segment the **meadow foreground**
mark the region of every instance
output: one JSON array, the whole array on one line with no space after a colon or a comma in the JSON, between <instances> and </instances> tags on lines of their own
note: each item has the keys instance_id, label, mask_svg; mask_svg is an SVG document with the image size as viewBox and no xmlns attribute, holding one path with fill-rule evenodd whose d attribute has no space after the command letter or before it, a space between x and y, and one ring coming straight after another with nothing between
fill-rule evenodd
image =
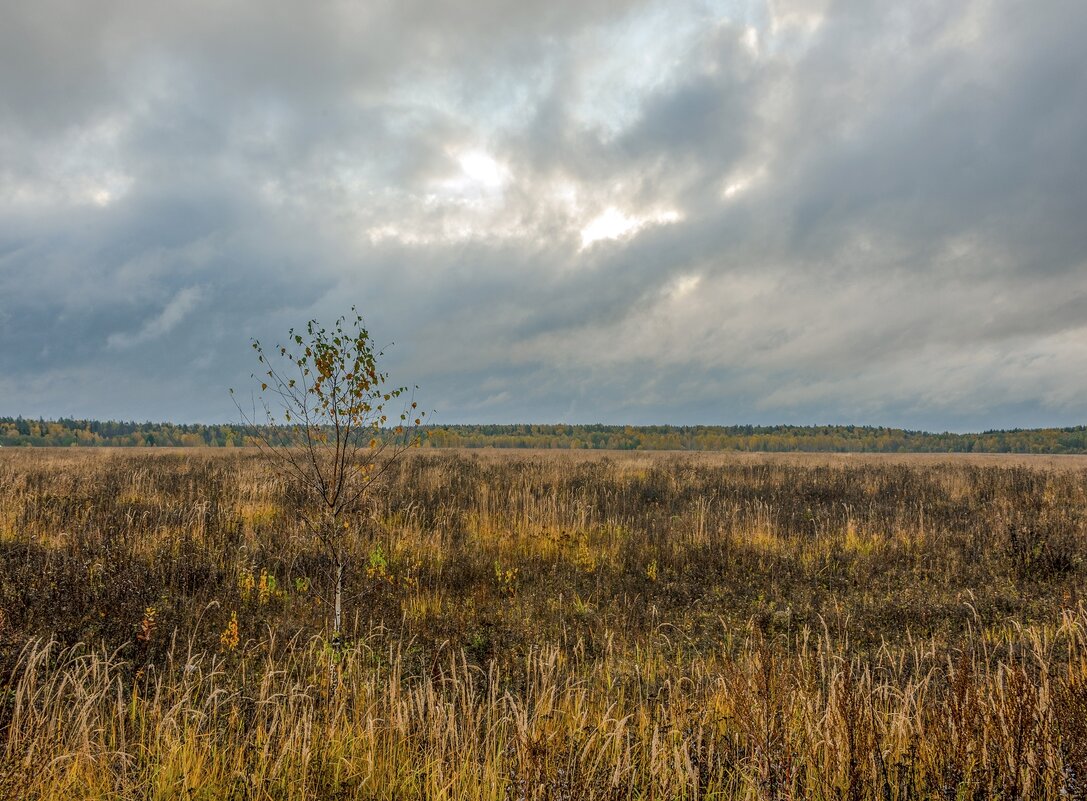
<instances>
[{"instance_id":1,"label":"meadow foreground","mask_svg":"<svg viewBox=\"0 0 1087 801\"><path fill-rule=\"evenodd\" d=\"M897 457L415 452L389 471L369 515L350 523L346 645L329 643L328 560L300 523L291 491L252 451L7 451L0 452L0 796L13 798L236 799L763 799L1087 799L1087 458Z\"/></svg>"}]
</instances>

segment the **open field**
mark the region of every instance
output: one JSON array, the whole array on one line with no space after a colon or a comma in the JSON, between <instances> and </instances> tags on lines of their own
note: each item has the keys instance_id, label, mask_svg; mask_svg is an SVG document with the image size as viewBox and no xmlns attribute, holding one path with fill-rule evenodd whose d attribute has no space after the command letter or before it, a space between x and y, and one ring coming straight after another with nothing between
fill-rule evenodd
<instances>
[{"instance_id":1,"label":"open field","mask_svg":"<svg viewBox=\"0 0 1087 801\"><path fill-rule=\"evenodd\" d=\"M687 798L752 799L1087 799L1087 457L713 454L489 451L413 453L390 471L369 515L352 523L347 644L340 654L328 641L328 560L304 533L289 489L250 451L2 450L0 456L0 794L10 798L481 799Z\"/></svg>"}]
</instances>

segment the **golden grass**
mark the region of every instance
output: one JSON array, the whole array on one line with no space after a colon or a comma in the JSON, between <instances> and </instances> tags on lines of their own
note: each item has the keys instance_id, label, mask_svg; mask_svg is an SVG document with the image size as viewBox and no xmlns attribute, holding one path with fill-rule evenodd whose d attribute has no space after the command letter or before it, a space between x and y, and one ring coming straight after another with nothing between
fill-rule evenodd
<instances>
[{"instance_id":1,"label":"golden grass","mask_svg":"<svg viewBox=\"0 0 1087 801\"><path fill-rule=\"evenodd\" d=\"M351 639L339 657L327 642L327 559L301 533L289 491L250 453L55 452L2 453L0 464L0 794L15 799L594 799L757 799L1086 798L1087 794L1087 614L1081 602L1087 534L1087 470L1066 462L888 458L549 454L415 454L394 469L369 515L355 522L348 593ZM239 642L223 635L236 619Z\"/></svg>"}]
</instances>

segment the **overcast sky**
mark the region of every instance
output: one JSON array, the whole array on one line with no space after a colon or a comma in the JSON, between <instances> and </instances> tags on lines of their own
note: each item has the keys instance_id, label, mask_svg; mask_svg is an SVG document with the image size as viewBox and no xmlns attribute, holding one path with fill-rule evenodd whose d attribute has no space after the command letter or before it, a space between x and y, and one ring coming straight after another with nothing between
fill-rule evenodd
<instances>
[{"instance_id":1,"label":"overcast sky","mask_svg":"<svg viewBox=\"0 0 1087 801\"><path fill-rule=\"evenodd\" d=\"M227 389L250 386L252 336L271 342L312 316L327 321L357 304L398 382L415 384L436 422L791 423L845 422L954 430L1087 423L1087 4L1079 0L608 2L602 0L382 2L0 0L0 414L190 421L236 420Z\"/></svg>"}]
</instances>

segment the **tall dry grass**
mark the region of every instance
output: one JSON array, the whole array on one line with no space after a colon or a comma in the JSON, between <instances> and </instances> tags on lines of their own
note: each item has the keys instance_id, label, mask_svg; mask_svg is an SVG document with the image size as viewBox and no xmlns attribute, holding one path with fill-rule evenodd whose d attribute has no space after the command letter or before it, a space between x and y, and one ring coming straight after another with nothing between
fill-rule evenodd
<instances>
[{"instance_id":1,"label":"tall dry grass","mask_svg":"<svg viewBox=\"0 0 1087 801\"><path fill-rule=\"evenodd\" d=\"M1058 799L1087 797L1087 615L1081 603L1087 535L1087 474L1081 470L947 463L807 463L675 457L414 456L393 473L370 517L356 523L349 591L354 635L330 679L324 559L300 533L290 492L250 454L136 454L5 453L0 461L0 792L12 798L562 798Z\"/></svg>"}]
</instances>

